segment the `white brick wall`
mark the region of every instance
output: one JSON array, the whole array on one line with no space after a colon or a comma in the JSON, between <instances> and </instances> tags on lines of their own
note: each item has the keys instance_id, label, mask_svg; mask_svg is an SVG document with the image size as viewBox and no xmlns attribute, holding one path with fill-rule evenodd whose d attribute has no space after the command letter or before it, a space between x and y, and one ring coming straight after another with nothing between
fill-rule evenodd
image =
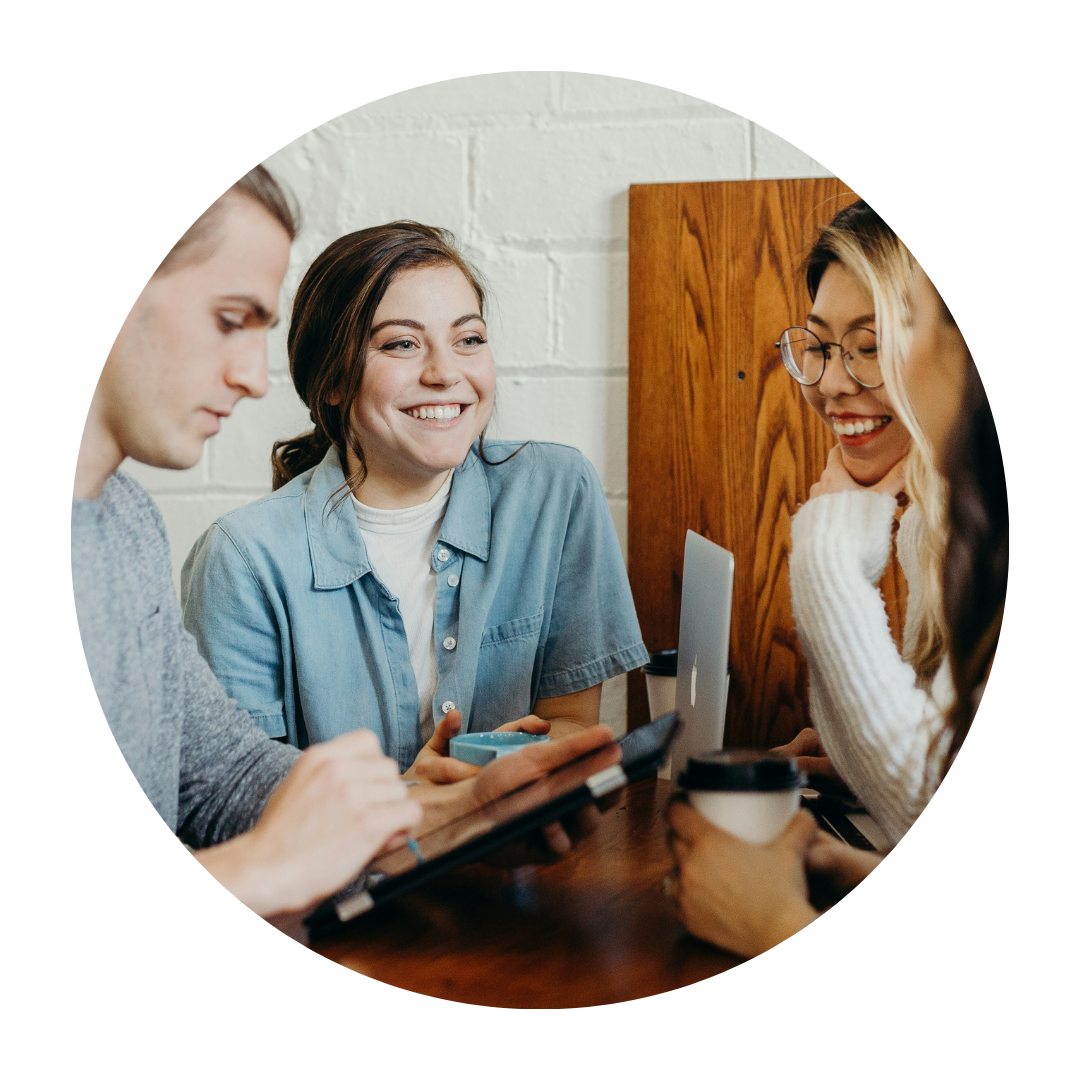
<instances>
[{"instance_id":1,"label":"white brick wall","mask_svg":"<svg viewBox=\"0 0 1080 1080\"><path fill-rule=\"evenodd\" d=\"M829 175L807 155L741 117L669 89L601 76L564 73L510 73L455 80L395 95L329 121L273 155L266 165L295 191L305 222L296 244L282 294L285 314L304 269L331 240L348 232L398 217L452 228L492 285L491 338L499 373L494 436L547 439L577 446L599 471L625 551L627 468L627 190L631 183ZM271 387L266 399L242 402L196 467L182 474L126 465L154 493L168 526L176 576L194 540L221 514L270 491L270 444L308 427L306 412L288 381L284 324L271 336ZM625 694L621 679L604 688L604 718L619 729L625 724Z\"/></svg>"}]
</instances>

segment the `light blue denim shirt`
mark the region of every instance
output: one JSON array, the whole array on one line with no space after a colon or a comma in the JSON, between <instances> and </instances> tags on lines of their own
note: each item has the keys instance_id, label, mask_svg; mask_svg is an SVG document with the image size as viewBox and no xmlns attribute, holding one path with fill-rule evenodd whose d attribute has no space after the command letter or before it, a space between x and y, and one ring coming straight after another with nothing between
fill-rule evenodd
<instances>
[{"instance_id":1,"label":"light blue denim shirt","mask_svg":"<svg viewBox=\"0 0 1080 1080\"><path fill-rule=\"evenodd\" d=\"M269 734L301 747L365 726L379 735L384 750L404 771L420 751L419 698L398 601L373 570L349 498L340 499L344 479L336 449L331 449L321 463L265 498L223 516L196 542L183 567L181 591L186 625L226 690ZM577 450L555 444L531 443L503 463L518 443L485 443L486 457L502 464L483 463L475 446L455 472L448 506L431 558L438 580L434 627L439 672L432 719L455 707L461 708L465 731L486 731L528 714L537 700L577 692L648 662L613 524L595 469Z\"/></svg>"}]
</instances>

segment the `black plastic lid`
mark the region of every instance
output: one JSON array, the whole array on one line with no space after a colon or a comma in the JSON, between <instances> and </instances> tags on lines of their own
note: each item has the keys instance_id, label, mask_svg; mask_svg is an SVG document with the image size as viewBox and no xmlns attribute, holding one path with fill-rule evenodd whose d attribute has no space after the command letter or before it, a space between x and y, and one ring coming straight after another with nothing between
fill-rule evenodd
<instances>
[{"instance_id":1,"label":"black plastic lid","mask_svg":"<svg viewBox=\"0 0 1080 1080\"><path fill-rule=\"evenodd\" d=\"M794 758L773 752L753 750L719 750L690 758L684 771L679 775L678 784L686 790L711 791L780 791L803 787L807 777L800 771Z\"/></svg>"},{"instance_id":2,"label":"black plastic lid","mask_svg":"<svg viewBox=\"0 0 1080 1080\"><path fill-rule=\"evenodd\" d=\"M644 672L648 675L677 677L678 649L652 651L649 655L649 663L645 665Z\"/></svg>"}]
</instances>

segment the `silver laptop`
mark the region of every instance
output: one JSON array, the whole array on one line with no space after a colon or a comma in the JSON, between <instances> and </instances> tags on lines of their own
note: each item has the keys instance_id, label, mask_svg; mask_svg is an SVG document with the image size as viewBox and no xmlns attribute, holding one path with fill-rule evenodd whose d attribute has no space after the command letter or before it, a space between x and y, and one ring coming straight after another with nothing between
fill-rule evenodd
<instances>
[{"instance_id":1,"label":"silver laptop","mask_svg":"<svg viewBox=\"0 0 1080 1080\"><path fill-rule=\"evenodd\" d=\"M734 554L689 530L685 541L676 695L676 710L683 725L672 748L670 777L675 783L689 757L722 747L727 700L729 645L734 569Z\"/></svg>"}]
</instances>

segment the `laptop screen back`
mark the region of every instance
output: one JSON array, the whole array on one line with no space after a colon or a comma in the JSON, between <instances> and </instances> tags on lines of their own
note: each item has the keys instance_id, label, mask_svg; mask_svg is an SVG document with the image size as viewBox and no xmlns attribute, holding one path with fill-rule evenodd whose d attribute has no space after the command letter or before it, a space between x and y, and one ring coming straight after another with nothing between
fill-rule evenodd
<instances>
[{"instance_id":1,"label":"laptop screen back","mask_svg":"<svg viewBox=\"0 0 1080 1080\"><path fill-rule=\"evenodd\" d=\"M676 710L683 725L672 749L671 779L675 782L690 756L722 747L727 697L727 680L734 566L733 554L694 532L687 531L684 553L676 699Z\"/></svg>"}]
</instances>

